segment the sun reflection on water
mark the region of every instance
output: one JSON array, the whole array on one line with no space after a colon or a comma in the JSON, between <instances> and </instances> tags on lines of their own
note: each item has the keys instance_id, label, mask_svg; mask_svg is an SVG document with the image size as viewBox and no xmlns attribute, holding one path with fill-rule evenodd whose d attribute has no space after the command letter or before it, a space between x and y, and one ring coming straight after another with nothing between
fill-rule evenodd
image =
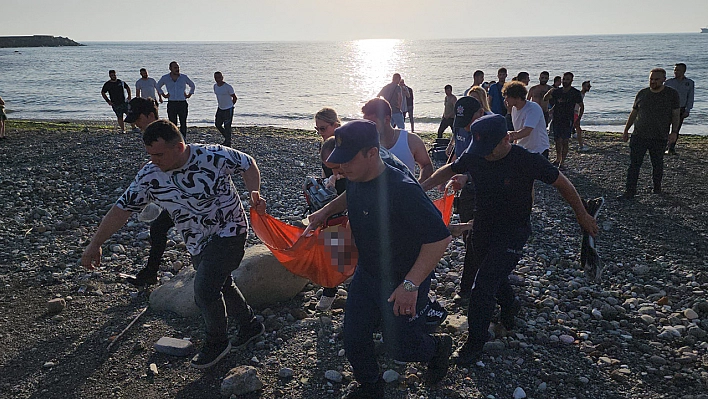
<instances>
[{"instance_id":1,"label":"sun reflection on water","mask_svg":"<svg viewBox=\"0 0 708 399\"><path fill-rule=\"evenodd\" d=\"M350 42L350 51L351 57L349 61L348 76L350 86L354 89L359 100L358 108L370 99L375 97L383 86L391 81L391 77L401 66L402 39L368 39Z\"/></svg>"}]
</instances>

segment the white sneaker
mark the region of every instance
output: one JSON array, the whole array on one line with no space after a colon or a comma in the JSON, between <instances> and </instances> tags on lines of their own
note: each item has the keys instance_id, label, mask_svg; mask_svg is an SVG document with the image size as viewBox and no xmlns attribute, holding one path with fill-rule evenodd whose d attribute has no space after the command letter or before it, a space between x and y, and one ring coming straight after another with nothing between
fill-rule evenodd
<instances>
[{"instance_id":1,"label":"white sneaker","mask_svg":"<svg viewBox=\"0 0 708 399\"><path fill-rule=\"evenodd\" d=\"M316 307L316 309L321 311L325 311L330 309L335 299L335 296L330 297L328 296L322 295Z\"/></svg>"}]
</instances>

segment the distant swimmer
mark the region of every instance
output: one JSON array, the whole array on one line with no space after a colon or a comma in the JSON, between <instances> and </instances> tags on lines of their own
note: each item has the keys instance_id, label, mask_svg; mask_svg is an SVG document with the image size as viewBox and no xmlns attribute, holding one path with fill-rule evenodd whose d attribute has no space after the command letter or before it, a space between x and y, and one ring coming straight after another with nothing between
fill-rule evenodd
<instances>
[{"instance_id":1,"label":"distant swimmer","mask_svg":"<svg viewBox=\"0 0 708 399\"><path fill-rule=\"evenodd\" d=\"M167 110L168 118L176 126L179 118L179 129L183 139L186 140L187 131L187 127L186 123L188 114L188 104L186 100L192 96L195 90L195 86L191 79L185 74L180 74L180 69L179 65L176 61L172 61L169 65L170 73L162 76L157 84L157 89L159 94L168 100ZM162 86L165 86L167 93L163 93ZM188 85L189 87L189 92L185 92Z\"/></svg>"},{"instance_id":2,"label":"distant swimmer","mask_svg":"<svg viewBox=\"0 0 708 399\"><path fill-rule=\"evenodd\" d=\"M563 76L562 83L563 87L550 90L544 96L544 101L549 101L553 106L553 117L552 126L554 138L556 146L556 159L553 163L561 169L564 168L564 163L567 157L570 138L572 133L576 105L583 107L583 100L579 90L573 87L572 84L574 75L570 72L566 72Z\"/></svg>"},{"instance_id":3,"label":"distant swimmer","mask_svg":"<svg viewBox=\"0 0 708 399\"><path fill-rule=\"evenodd\" d=\"M112 108L117 118L118 124L121 130L121 133L125 133L124 122L123 116L129 110L126 102L131 100L131 91L128 84L118 79L117 78L115 70L109 70L109 76L110 80L104 83L101 93L104 99ZM127 100L125 94L124 90L127 91Z\"/></svg>"},{"instance_id":4,"label":"distant swimmer","mask_svg":"<svg viewBox=\"0 0 708 399\"><path fill-rule=\"evenodd\" d=\"M502 67L498 70L497 79L498 77L498 82L491 84L488 91L489 95L489 101L491 109L493 113L498 114L505 116L507 114L507 110L505 106L503 97L501 91L506 81L507 75L507 69Z\"/></svg>"},{"instance_id":5,"label":"distant swimmer","mask_svg":"<svg viewBox=\"0 0 708 399\"><path fill-rule=\"evenodd\" d=\"M584 106L576 105L575 113L574 126L575 130L577 134L578 146L578 151L581 152L586 151L590 149L588 146L584 145L583 132L580 124L585 108ZM582 83L580 93L584 103L586 93L590 91L591 87L592 87L589 80Z\"/></svg>"},{"instance_id":6,"label":"distant swimmer","mask_svg":"<svg viewBox=\"0 0 708 399\"><path fill-rule=\"evenodd\" d=\"M544 101L543 97L552 87L548 85L549 77L549 71L542 71L539 76L539 84L535 85L530 88L528 93L527 100L530 100L538 104L541 108L543 112L544 118L547 126L550 122L550 118L548 106L548 101Z\"/></svg>"},{"instance_id":7,"label":"distant swimmer","mask_svg":"<svg viewBox=\"0 0 708 399\"><path fill-rule=\"evenodd\" d=\"M481 70L476 70L473 75L473 84L464 92L464 96L468 96L473 87L478 86L482 86L484 83L484 72Z\"/></svg>"},{"instance_id":8,"label":"distant swimmer","mask_svg":"<svg viewBox=\"0 0 708 399\"><path fill-rule=\"evenodd\" d=\"M623 135L623 139L626 143L629 139L630 157L630 163L627 174L626 188L624 194L617 199L624 200L633 199L636 194L639 175L645 154L649 152L652 165L653 192L659 195L662 191L662 185L664 158L664 151L668 144L674 144L678 136L678 127L680 123L680 101L678 92L672 88L664 85L666 78L666 71L660 67L650 70L649 87L640 90L636 96L632 110L628 118ZM634 124L634 128L630 141L629 129Z\"/></svg>"},{"instance_id":9,"label":"distant swimmer","mask_svg":"<svg viewBox=\"0 0 708 399\"><path fill-rule=\"evenodd\" d=\"M676 131L678 140L678 135L682 126L684 119L688 117L693 106L694 100L694 81L684 76L687 68L686 64L682 63L676 63L674 70L674 78L668 79L664 84L678 91L681 105L679 126ZM675 143L670 144L666 152L668 155L676 155L675 149L676 141Z\"/></svg>"},{"instance_id":10,"label":"distant swimmer","mask_svg":"<svg viewBox=\"0 0 708 399\"><path fill-rule=\"evenodd\" d=\"M224 81L222 73L218 71L213 74L215 82L213 89L217 99L218 105L215 117L215 125L224 138L222 145L229 147L232 145L232 125L234 109L234 106L237 100L233 87Z\"/></svg>"},{"instance_id":11,"label":"distant swimmer","mask_svg":"<svg viewBox=\"0 0 708 399\"><path fill-rule=\"evenodd\" d=\"M414 108L414 98L413 89L405 84L404 80L401 78L400 84L401 88L408 91L408 96L406 104L408 109L403 110L404 122L405 124L406 113L410 119L411 129L411 133L415 133L414 126L414 118L413 114Z\"/></svg>"},{"instance_id":12,"label":"distant swimmer","mask_svg":"<svg viewBox=\"0 0 708 399\"><path fill-rule=\"evenodd\" d=\"M391 121L392 126L402 129L405 128L403 116L401 109L402 101L402 89L399 84L401 80L401 76L399 73L395 73L392 78L392 82L384 86L377 95L377 97L382 97L387 100L390 105L392 110Z\"/></svg>"},{"instance_id":13,"label":"distant swimmer","mask_svg":"<svg viewBox=\"0 0 708 399\"><path fill-rule=\"evenodd\" d=\"M457 101L456 96L452 92L452 86L448 84L444 88L446 96L444 100L444 110L438 130L437 137L442 138L445 131L448 127L454 132L453 123L454 125L455 111L454 106Z\"/></svg>"}]
</instances>

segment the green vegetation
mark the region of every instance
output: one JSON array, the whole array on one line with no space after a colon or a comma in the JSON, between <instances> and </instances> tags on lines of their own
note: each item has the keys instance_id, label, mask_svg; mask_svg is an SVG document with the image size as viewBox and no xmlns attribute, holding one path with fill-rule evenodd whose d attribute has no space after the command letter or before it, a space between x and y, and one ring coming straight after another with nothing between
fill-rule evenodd
<instances>
[{"instance_id":1,"label":"green vegetation","mask_svg":"<svg viewBox=\"0 0 708 399\"><path fill-rule=\"evenodd\" d=\"M80 131L85 131L89 129L113 129L113 125L107 125L102 122L90 122L68 121L44 121L18 120L10 119L6 121L6 127L8 130L12 129L38 131L48 131L53 130L77 132Z\"/></svg>"}]
</instances>

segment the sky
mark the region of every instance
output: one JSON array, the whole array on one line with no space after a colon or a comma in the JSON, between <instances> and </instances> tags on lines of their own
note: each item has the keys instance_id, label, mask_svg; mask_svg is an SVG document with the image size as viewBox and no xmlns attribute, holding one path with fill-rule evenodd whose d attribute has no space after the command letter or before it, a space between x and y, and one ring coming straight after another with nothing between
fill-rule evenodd
<instances>
[{"instance_id":1,"label":"sky","mask_svg":"<svg viewBox=\"0 0 708 399\"><path fill-rule=\"evenodd\" d=\"M375 0L181 0L160 1L152 0L3 0L0 36L43 34L68 37L79 42L98 41L272 41L295 40L318 41L372 39L380 38L419 39L618 34L701 32L699 28L708 26L708 0L685 0L673 2L664 0L420 0L395 1Z\"/></svg>"}]
</instances>

